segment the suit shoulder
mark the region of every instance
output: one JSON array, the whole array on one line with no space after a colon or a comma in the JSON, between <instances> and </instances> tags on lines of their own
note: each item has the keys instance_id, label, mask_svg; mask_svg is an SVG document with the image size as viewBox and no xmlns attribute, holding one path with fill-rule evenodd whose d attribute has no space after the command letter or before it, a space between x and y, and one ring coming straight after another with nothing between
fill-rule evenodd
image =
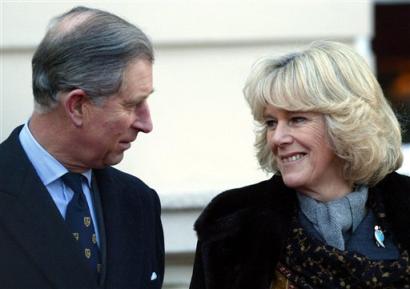
<instances>
[{"instance_id":1,"label":"suit shoulder","mask_svg":"<svg viewBox=\"0 0 410 289\"><path fill-rule=\"evenodd\" d=\"M130 174L117 169L112 167L107 167L109 168L104 169L107 174L109 174L112 179L126 189L124 191L131 195L137 196L143 200L148 201L154 202L160 204L159 197L156 191L150 187L143 181L139 178Z\"/></svg>"},{"instance_id":2,"label":"suit shoulder","mask_svg":"<svg viewBox=\"0 0 410 289\"><path fill-rule=\"evenodd\" d=\"M128 173L122 171L112 167L107 168L107 169L112 176L112 177L118 181L121 181L127 183L127 185L137 185L149 190L151 189L147 184L137 177Z\"/></svg>"}]
</instances>

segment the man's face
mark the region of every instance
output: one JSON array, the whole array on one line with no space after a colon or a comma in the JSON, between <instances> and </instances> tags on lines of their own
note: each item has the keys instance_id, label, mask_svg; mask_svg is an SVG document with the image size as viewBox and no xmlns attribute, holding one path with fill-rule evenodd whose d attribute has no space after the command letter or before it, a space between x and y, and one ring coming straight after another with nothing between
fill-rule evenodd
<instances>
[{"instance_id":1,"label":"man's face","mask_svg":"<svg viewBox=\"0 0 410 289\"><path fill-rule=\"evenodd\" d=\"M90 103L86 108L83 128L84 128L83 138L84 144L84 150L81 154L86 166L92 168L100 168L112 165L118 164L123 158L124 151L130 148L131 144L136 138L139 132L149 133L153 128L148 105L147 98L153 91L152 76L152 65L150 61L143 59L139 59L129 64L124 74L122 86L119 92L105 100L102 105L95 105Z\"/></svg>"}]
</instances>

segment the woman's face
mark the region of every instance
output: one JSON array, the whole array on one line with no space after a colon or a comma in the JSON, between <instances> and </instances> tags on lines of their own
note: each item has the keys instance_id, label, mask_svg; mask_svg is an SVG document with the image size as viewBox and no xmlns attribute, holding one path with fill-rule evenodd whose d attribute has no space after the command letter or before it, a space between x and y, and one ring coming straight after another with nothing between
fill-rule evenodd
<instances>
[{"instance_id":1,"label":"woman's face","mask_svg":"<svg viewBox=\"0 0 410 289\"><path fill-rule=\"evenodd\" d=\"M350 188L342 176L342 161L335 154L329 143L328 136L326 132L326 125L322 114L311 112L293 112L275 108L274 106L267 106L264 111L264 119L267 130L267 141L277 161L278 168L286 185L294 189L320 201L327 201L341 197L350 192Z\"/></svg>"}]
</instances>

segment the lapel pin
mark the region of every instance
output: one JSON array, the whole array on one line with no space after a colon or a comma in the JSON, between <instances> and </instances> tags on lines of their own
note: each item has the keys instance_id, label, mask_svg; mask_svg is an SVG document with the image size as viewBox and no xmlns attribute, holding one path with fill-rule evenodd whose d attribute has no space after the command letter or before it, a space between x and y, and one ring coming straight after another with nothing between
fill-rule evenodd
<instances>
[{"instance_id":1,"label":"lapel pin","mask_svg":"<svg viewBox=\"0 0 410 289\"><path fill-rule=\"evenodd\" d=\"M384 241L385 238L381 228L380 226L376 225L374 228L374 236L376 241L376 245L379 247L381 247L385 248Z\"/></svg>"}]
</instances>

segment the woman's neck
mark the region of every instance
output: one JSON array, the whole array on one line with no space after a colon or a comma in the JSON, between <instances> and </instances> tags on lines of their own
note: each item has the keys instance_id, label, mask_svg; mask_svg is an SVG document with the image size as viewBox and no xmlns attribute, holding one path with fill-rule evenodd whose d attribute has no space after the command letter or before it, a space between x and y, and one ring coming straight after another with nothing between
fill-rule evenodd
<instances>
[{"instance_id":1,"label":"woman's neck","mask_svg":"<svg viewBox=\"0 0 410 289\"><path fill-rule=\"evenodd\" d=\"M353 185L348 183L347 181L342 180L339 182L330 182L325 184L321 184L321 185L314 188L303 188L305 187L298 188L294 188L298 191L318 201L323 202L327 202L342 198L348 194L353 191Z\"/></svg>"}]
</instances>

